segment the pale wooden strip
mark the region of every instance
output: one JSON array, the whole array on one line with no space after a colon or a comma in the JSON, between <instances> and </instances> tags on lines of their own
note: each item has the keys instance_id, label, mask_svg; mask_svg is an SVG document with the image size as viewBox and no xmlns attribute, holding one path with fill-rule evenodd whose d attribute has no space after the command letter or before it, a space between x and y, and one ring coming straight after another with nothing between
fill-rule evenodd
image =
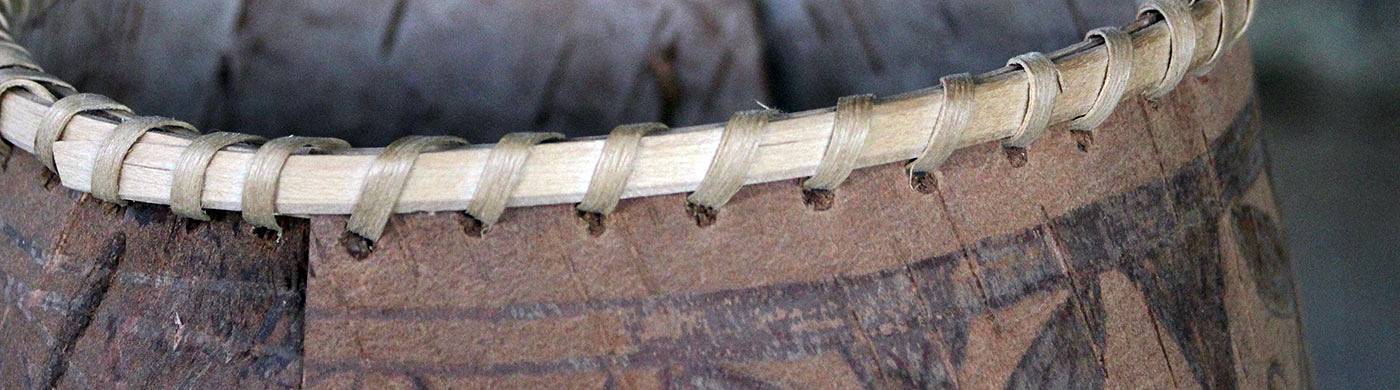
<instances>
[{"instance_id":1,"label":"pale wooden strip","mask_svg":"<svg viewBox=\"0 0 1400 390\"><path fill-rule=\"evenodd\" d=\"M693 191L703 177L720 137L720 125L712 124L667 131L643 138L635 172L622 195L626 198ZM293 156L287 163L277 203L279 211L289 214L349 214L364 173L378 149L364 149L351 156ZM521 183L510 196L509 207L580 202L602 149L602 138L540 145L521 173ZM750 184L810 176L815 172L831 130L833 115L829 109L792 115L769 125L746 183ZM474 196L480 172L490 145L422 155L410 177L396 212L462 210ZM868 166L910 159L925 148L930 124L943 97L938 89L927 89L879 102L874 109L869 145L858 164ZM977 111L959 146L968 146L1011 136L1019 124L1026 98L1023 75L1002 70L985 76L977 91ZM171 171L186 140L166 135L147 134L127 158L121 181L122 197L150 203L168 204ZM1051 120L1057 124L1080 116L1091 107L1104 77L1104 48L1096 47L1058 59L1064 89ZM83 116L74 120L64 139L55 146L64 186L86 192L90 187L91 156L113 125L95 117ZM1156 84L1165 70L1169 49L1165 25L1157 22L1134 33L1134 70L1129 90L1140 90ZM237 210L242 183L238 173L245 171L251 152L221 151L209 168L204 204L207 208ZM7 114L0 119L4 137L24 150L32 150L33 129L48 107L26 96L10 93L0 103ZM1193 8L1194 21L1206 32L1219 27L1215 8L1209 7ZM1196 59L1204 62L1210 51L1197 51ZM1211 34L1196 34L1199 40L1215 39ZM1205 47L1215 42L1200 42Z\"/></svg>"}]
</instances>

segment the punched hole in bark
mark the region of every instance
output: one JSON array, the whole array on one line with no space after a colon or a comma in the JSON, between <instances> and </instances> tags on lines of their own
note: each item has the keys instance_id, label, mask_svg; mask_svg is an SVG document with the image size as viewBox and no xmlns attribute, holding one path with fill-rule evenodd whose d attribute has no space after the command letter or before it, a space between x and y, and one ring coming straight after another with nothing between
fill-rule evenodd
<instances>
[{"instance_id":1,"label":"punched hole in bark","mask_svg":"<svg viewBox=\"0 0 1400 390\"><path fill-rule=\"evenodd\" d=\"M926 172L915 172L910 175L910 186L916 191L922 194L931 194L935 191L937 184L937 179L932 173Z\"/></svg>"},{"instance_id":2,"label":"punched hole in bark","mask_svg":"<svg viewBox=\"0 0 1400 390\"><path fill-rule=\"evenodd\" d=\"M713 208L688 202L686 204L686 211L694 220L699 227L703 228L708 227L717 222L718 210Z\"/></svg>"},{"instance_id":3,"label":"punched hole in bark","mask_svg":"<svg viewBox=\"0 0 1400 390\"><path fill-rule=\"evenodd\" d=\"M101 208L104 213L110 215L114 215L122 212L122 205L115 203L104 202L93 198L96 201L100 202Z\"/></svg>"},{"instance_id":4,"label":"punched hole in bark","mask_svg":"<svg viewBox=\"0 0 1400 390\"><path fill-rule=\"evenodd\" d=\"M583 221L590 236L595 237L601 236L606 230L606 216L602 214L598 213L582 211L576 211L576 216Z\"/></svg>"},{"instance_id":5,"label":"punched hole in bark","mask_svg":"<svg viewBox=\"0 0 1400 390\"><path fill-rule=\"evenodd\" d=\"M481 238L485 235L486 228L485 224L476 218L464 212L460 214L464 217L460 222L463 233L470 237L477 238Z\"/></svg>"},{"instance_id":6,"label":"punched hole in bark","mask_svg":"<svg viewBox=\"0 0 1400 390\"><path fill-rule=\"evenodd\" d=\"M1080 130L1071 130L1070 133L1077 145L1078 149L1082 152L1088 152L1094 143L1094 137L1092 132Z\"/></svg>"},{"instance_id":7,"label":"punched hole in bark","mask_svg":"<svg viewBox=\"0 0 1400 390\"><path fill-rule=\"evenodd\" d=\"M207 224L207 222L195 219L189 218L184 218L184 232L188 234L188 233L192 233Z\"/></svg>"},{"instance_id":8,"label":"punched hole in bark","mask_svg":"<svg viewBox=\"0 0 1400 390\"><path fill-rule=\"evenodd\" d=\"M374 243L364 237L352 232L346 231L339 240L339 244L346 249L347 253L353 258L357 260L364 260L370 256L374 249Z\"/></svg>"},{"instance_id":9,"label":"punched hole in bark","mask_svg":"<svg viewBox=\"0 0 1400 390\"><path fill-rule=\"evenodd\" d=\"M1025 166L1028 161L1028 153L1026 148L1016 147L1003 147L1003 151L1010 164L1013 168L1020 168Z\"/></svg>"},{"instance_id":10,"label":"punched hole in bark","mask_svg":"<svg viewBox=\"0 0 1400 390\"><path fill-rule=\"evenodd\" d=\"M41 176L41 185L43 189L47 190L51 190L60 184L61 180L58 175L50 171L46 170L42 170L40 174Z\"/></svg>"},{"instance_id":11,"label":"punched hole in bark","mask_svg":"<svg viewBox=\"0 0 1400 390\"><path fill-rule=\"evenodd\" d=\"M271 241L275 241L280 240L281 236L281 232L276 230L264 227L254 227L252 230L252 234L259 238L263 240Z\"/></svg>"},{"instance_id":12,"label":"punched hole in bark","mask_svg":"<svg viewBox=\"0 0 1400 390\"><path fill-rule=\"evenodd\" d=\"M813 189L803 189L802 191L804 204L816 211L825 211L831 209L835 200L835 194L833 190Z\"/></svg>"}]
</instances>

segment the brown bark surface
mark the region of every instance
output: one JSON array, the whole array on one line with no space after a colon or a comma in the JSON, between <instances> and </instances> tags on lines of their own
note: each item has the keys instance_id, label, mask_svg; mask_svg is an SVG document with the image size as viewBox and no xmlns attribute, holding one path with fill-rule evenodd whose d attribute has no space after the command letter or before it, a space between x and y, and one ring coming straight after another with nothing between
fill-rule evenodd
<instances>
[{"instance_id":1,"label":"brown bark surface","mask_svg":"<svg viewBox=\"0 0 1400 390\"><path fill-rule=\"evenodd\" d=\"M818 212L803 204L799 187L790 181L747 187L721 211L716 224L702 228L685 216L683 195L631 199L605 221L607 231L595 238L568 205L511 210L498 227L479 238L462 233L464 217L452 214L396 216L375 251L360 260L339 243L344 217L314 217L306 318L306 386L354 385L656 387L715 385L723 387L1128 387L1305 387L1309 382L1289 267L1278 234L1252 99L1248 56L1236 52L1207 77L1189 80L1164 101L1127 100L1086 151L1061 127L1032 147L1028 165L1014 169L995 142L959 151L942 171L932 195L912 191L899 164L860 170L838 191L832 209Z\"/></svg>"},{"instance_id":2,"label":"brown bark surface","mask_svg":"<svg viewBox=\"0 0 1400 390\"><path fill-rule=\"evenodd\" d=\"M51 182L43 166L26 153L16 153L0 175L6 184L0 188L0 293L0 388L101 388L115 385L162 388L185 387L293 387L300 383L307 223L290 220L282 240L260 238L235 216L208 223L191 223L172 215L166 206L134 204L130 207L112 207Z\"/></svg>"}]
</instances>

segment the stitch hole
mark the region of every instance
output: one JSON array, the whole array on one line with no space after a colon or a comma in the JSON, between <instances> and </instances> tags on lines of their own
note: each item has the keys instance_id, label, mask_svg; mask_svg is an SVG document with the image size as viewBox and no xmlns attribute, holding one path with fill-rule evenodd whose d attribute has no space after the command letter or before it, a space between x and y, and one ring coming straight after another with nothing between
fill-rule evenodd
<instances>
[{"instance_id":1,"label":"stitch hole","mask_svg":"<svg viewBox=\"0 0 1400 390\"><path fill-rule=\"evenodd\" d=\"M114 203L104 202L99 201L103 212L108 215L114 215L121 212L122 208L121 204Z\"/></svg>"},{"instance_id":2,"label":"stitch hole","mask_svg":"<svg viewBox=\"0 0 1400 390\"><path fill-rule=\"evenodd\" d=\"M606 230L606 226L605 222L607 217L604 215L599 213L583 211L576 211L576 216L585 223L588 234L592 237L600 237Z\"/></svg>"},{"instance_id":3,"label":"stitch hole","mask_svg":"<svg viewBox=\"0 0 1400 390\"><path fill-rule=\"evenodd\" d=\"M833 190L817 189L803 189L802 193L804 204L816 211L825 211L831 209L835 201L835 194Z\"/></svg>"},{"instance_id":4,"label":"stitch hole","mask_svg":"<svg viewBox=\"0 0 1400 390\"><path fill-rule=\"evenodd\" d=\"M910 186L916 191L922 194L928 195L933 193L937 187L937 179L932 173L926 172L915 172L910 175Z\"/></svg>"},{"instance_id":5,"label":"stitch hole","mask_svg":"<svg viewBox=\"0 0 1400 390\"><path fill-rule=\"evenodd\" d=\"M1010 164L1014 168L1020 168L1025 166L1028 161L1028 152L1026 148L1019 147L1005 146L1003 150Z\"/></svg>"},{"instance_id":6,"label":"stitch hole","mask_svg":"<svg viewBox=\"0 0 1400 390\"><path fill-rule=\"evenodd\" d=\"M281 237L281 232L271 229L264 227L254 227L252 230L252 234L259 238L263 240L272 241L280 241Z\"/></svg>"},{"instance_id":7,"label":"stitch hole","mask_svg":"<svg viewBox=\"0 0 1400 390\"><path fill-rule=\"evenodd\" d=\"M1092 132L1081 130L1071 130L1070 134L1076 143L1078 148L1082 152L1088 152L1094 143L1094 137Z\"/></svg>"},{"instance_id":8,"label":"stitch hole","mask_svg":"<svg viewBox=\"0 0 1400 390\"><path fill-rule=\"evenodd\" d=\"M194 232L198 230L202 227L207 224L205 221L201 221L196 219L188 218L184 218L184 232L188 234Z\"/></svg>"},{"instance_id":9,"label":"stitch hole","mask_svg":"<svg viewBox=\"0 0 1400 390\"><path fill-rule=\"evenodd\" d=\"M228 211L222 210L205 210L210 219L209 222L212 223L220 223L228 220L231 216L235 216L235 212Z\"/></svg>"},{"instance_id":10,"label":"stitch hole","mask_svg":"<svg viewBox=\"0 0 1400 390\"><path fill-rule=\"evenodd\" d=\"M58 175L46 169L40 172L41 180L41 187L46 191L54 189L60 182Z\"/></svg>"},{"instance_id":11,"label":"stitch hole","mask_svg":"<svg viewBox=\"0 0 1400 390\"><path fill-rule=\"evenodd\" d=\"M711 226L717 222L718 213L717 209L693 203L694 202L686 202L686 211L694 220L698 227L705 228Z\"/></svg>"},{"instance_id":12,"label":"stitch hole","mask_svg":"<svg viewBox=\"0 0 1400 390\"><path fill-rule=\"evenodd\" d=\"M347 253L353 258L357 260L364 260L370 256L374 249L374 244L366 238L356 233L346 231L339 240L340 245L346 249Z\"/></svg>"},{"instance_id":13,"label":"stitch hole","mask_svg":"<svg viewBox=\"0 0 1400 390\"><path fill-rule=\"evenodd\" d=\"M482 238L486 231L486 225L478 219L465 212L460 213L464 218L460 223L463 229L463 233L470 237L477 238Z\"/></svg>"}]
</instances>

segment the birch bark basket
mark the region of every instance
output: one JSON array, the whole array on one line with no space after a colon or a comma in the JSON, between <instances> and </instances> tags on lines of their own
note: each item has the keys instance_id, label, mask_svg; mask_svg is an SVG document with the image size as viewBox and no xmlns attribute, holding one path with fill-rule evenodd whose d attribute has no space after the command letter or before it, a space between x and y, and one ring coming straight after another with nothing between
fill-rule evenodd
<instances>
[{"instance_id":1,"label":"birch bark basket","mask_svg":"<svg viewBox=\"0 0 1400 390\"><path fill-rule=\"evenodd\" d=\"M141 113L173 116L201 127L266 135L334 136L371 148L408 135L457 135L484 144L516 131L555 131L587 138L624 123L661 121L677 129L643 138L636 171L614 213L596 220L575 211L604 143L600 137L537 146L529 161L503 221L486 230L464 213L488 147L424 154L415 167L396 211L372 249L344 232L373 149L337 156L295 156L288 162L277 200L282 234L254 229L236 213L249 150L222 151L211 165L203 201L213 220L201 223L173 215L167 206L171 165L188 140L154 132L131 150L120 181L125 208L89 197L91 155L114 125L110 118L82 117L56 145L60 172L53 174L32 156L34 124L47 106L29 94L7 93L0 100L0 131L17 147L4 166L0 191L0 387L52 387L839 388L1307 388L1311 383L1291 265L1283 243L1253 91L1252 60L1244 40L1223 53L1207 73L1189 76L1160 100L1139 97L1168 68L1170 31L1150 17L1135 23L1132 91L1089 138L1063 123L1085 113L1105 76L1105 53L1080 43L1086 30L1131 23L1136 5L1122 0L751 1L616 0L537 2L375 0L351 6L313 1L157 0L69 0L38 8L13 29L44 69L84 91L106 94ZM998 141L1012 134L1026 109L1026 80L1008 69L979 77L976 111L958 150L916 192L904 164L922 150L941 100L939 76L991 71L1028 50L1051 53L1060 69L1062 91L1048 131L1016 162ZM722 123L732 112L759 108L756 102L793 113L771 123L745 185L706 227L687 214L687 195L702 179ZM817 208L800 185L819 163L836 115L821 107L863 92L879 94L862 165ZM1191 22L1203 27L1192 63L1203 64L1234 19L1219 16L1248 2L1203 0L1194 6Z\"/></svg>"}]
</instances>

